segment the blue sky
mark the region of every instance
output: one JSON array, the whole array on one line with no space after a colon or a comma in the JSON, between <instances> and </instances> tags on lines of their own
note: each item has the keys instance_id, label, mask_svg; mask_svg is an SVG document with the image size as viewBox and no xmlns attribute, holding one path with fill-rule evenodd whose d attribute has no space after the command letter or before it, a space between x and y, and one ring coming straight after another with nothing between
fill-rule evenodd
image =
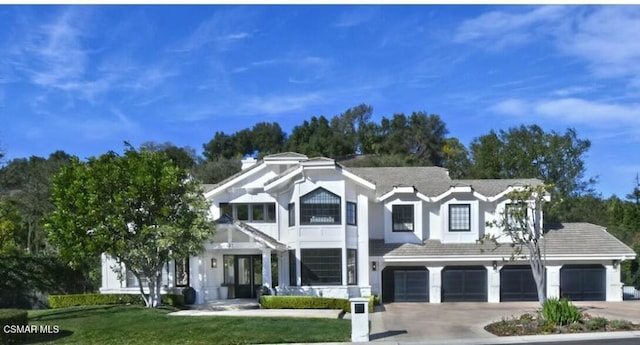
<instances>
[{"instance_id":1,"label":"blue sky","mask_svg":"<svg viewBox=\"0 0 640 345\"><path fill-rule=\"evenodd\" d=\"M492 129L504 129L522 124L538 124L548 131L576 128L580 137L590 139L593 145L587 156L587 176L599 176L598 190L606 197L614 193L621 197L632 190L636 173L640 172L640 38L640 6L411 6L0 6L0 145L9 158L47 155L59 149L84 158L112 150L121 151L124 139L136 146L147 140L191 146L200 152L216 131L233 132L261 121L278 121L286 132L315 114L330 117L362 102L374 106L374 120L400 112L424 111L441 115L451 135L459 138L465 145Z\"/></svg>"}]
</instances>

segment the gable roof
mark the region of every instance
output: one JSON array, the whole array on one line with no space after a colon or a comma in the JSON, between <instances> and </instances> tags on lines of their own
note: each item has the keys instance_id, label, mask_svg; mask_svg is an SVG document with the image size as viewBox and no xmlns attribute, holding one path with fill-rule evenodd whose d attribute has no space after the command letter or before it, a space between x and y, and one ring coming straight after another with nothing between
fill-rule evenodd
<instances>
[{"instance_id":1,"label":"gable roof","mask_svg":"<svg viewBox=\"0 0 640 345\"><path fill-rule=\"evenodd\" d=\"M584 258L595 257L622 257L630 259L636 255L633 250L606 231L604 227L588 223L565 223L545 226L545 239L544 244L547 257L558 257L579 256ZM369 256L398 257L419 257L441 259L449 256L464 259L464 257L485 257L489 260L504 258L508 259L512 252L512 247L508 244L496 245L489 241L482 244L478 243L443 243L438 240L427 240L422 243L386 243L382 240L370 240Z\"/></svg>"},{"instance_id":2,"label":"gable roof","mask_svg":"<svg viewBox=\"0 0 640 345\"><path fill-rule=\"evenodd\" d=\"M453 180L452 182L454 186L469 186L479 193L488 197L497 195L505 191L510 187L521 186L528 186L526 185L535 186L542 185L544 181L534 178L523 179L467 179Z\"/></svg>"},{"instance_id":3,"label":"gable roof","mask_svg":"<svg viewBox=\"0 0 640 345\"><path fill-rule=\"evenodd\" d=\"M432 167L368 167L346 168L345 169L375 184L376 186L376 196L379 197L393 190L394 187L414 187L423 194L429 196L434 196L439 195L448 190L451 185L451 180L446 169L439 167Z\"/></svg>"}]
</instances>

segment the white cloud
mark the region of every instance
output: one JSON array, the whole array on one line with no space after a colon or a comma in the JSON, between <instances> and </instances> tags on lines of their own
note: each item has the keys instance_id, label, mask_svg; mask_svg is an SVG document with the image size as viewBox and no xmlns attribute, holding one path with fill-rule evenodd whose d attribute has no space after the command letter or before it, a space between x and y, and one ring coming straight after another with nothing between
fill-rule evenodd
<instances>
[{"instance_id":1,"label":"white cloud","mask_svg":"<svg viewBox=\"0 0 640 345\"><path fill-rule=\"evenodd\" d=\"M552 94L562 97L566 97L575 95L588 93L592 92L596 90L596 87L588 86L572 86L568 87L559 89L553 91Z\"/></svg>"},{"instance_id":2,"label":"white cloud","mask_svg":"<svg viewBox=\"0 0 640 345\"><path fill-rule=\"evenodd\" d=\"M521 100L515 99L509 99L500 102L493 106L492 110L503 114L516 115L524 115L529 109L529 105Z\"/></svg>"},{"instance_id":3,"label":"white cloud","mask_svg":"<svg viewBox=\"0 0 640 345\"><path fill-rule=\"evenodd\" d=\"M637 81L640 77L640 40L637 35L640 31L640 6L612 6L599 8L577 19L574 25L570 26L558 39L557 45L559 50L568 55L577 57L587 62L595 75L602 77L633 77Z\"/></svg>"},{"instance_id":4,"label":"white cloud","mask_svg":"<svg viewBox=\"0 0 640 345\"><path fill-rule=\"evenodd\" d=\"M333 24L334 27L342 28L358 26L362 24L366 23L372 20L378 14L379 10L377 7L367 6L359 6L348 10L344 11L339 15L337 19Z\"/></svg>"},{"instance_id":5,"label":"white cloud","mask_svg":"<svg viewBox=\"0 0 640 345\"><path fill-rule=\"evenodd\" d=\"M247 28L251 22L251 14L245 9L242 11L238 8L228 10L219 9L208 19L200 23L190 35L174 47L168 50L172 52L187 53L198 50L206 46L213 45L214 49L220 51L224 51L229 49L233 43L252 37L252 30Z\"/></svg>"},{"instance_id":6,"label":"white cloud","mask_svg":"<svg viewBox=\"0 0 640 345\"><path fill-rule=\"evenodd\" d=\"M510 99L499 102L490 108L494 111L507 115L519 116L528 115L547 118L558 122L572 124L582 124L597 128L601 127L612 128L634 128L640 131L640 104L622 104L599 102L576 98L558 98L560 99L541 100L530 102L519 99Z\"/></svg>"},{"instance_id":7,"label":"white cloud","mask_svg":"<svg viewBox=\"0 0 640 345\"><path fill-rule=\"evenodd\" d=\"M238 112L250 115L260 114L273 115L278 115L295 111L304 110L306 107L323 102L323 97L318 93L310 93L306 94L300 95L276 96L265 96L267 97L257 96L249 97L245 104L241 108Z\"/></svg>"},{"instance_id":8,"label":"white cloud","mask_svg":"<svg viewBox=\"0 0 640 345\"><path fill-rule=\"evenodd\" d=\"M457 29L453 38L455 42L476 42L481 44L488 49L493 50L526 43L534 39L539 31L547 25L563 18L567 12L567 8L560 6L544 6L534 8L528 11L493 11L483 14L476 18L464 21Z\"/></svg>"}]
</instances>

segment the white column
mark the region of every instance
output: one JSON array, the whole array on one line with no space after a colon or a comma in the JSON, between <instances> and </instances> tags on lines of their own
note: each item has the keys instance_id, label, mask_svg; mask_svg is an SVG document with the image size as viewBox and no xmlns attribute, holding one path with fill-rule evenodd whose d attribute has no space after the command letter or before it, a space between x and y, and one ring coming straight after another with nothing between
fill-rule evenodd
<instances>
[{"instance_id":1,"label":"white column","mask_svg":"<svg viewBox=\"0 0 640 345\"><path fill-rule=\"evenodd\" d=\"M606 269L606 302L618 302L623 300L623 295L622 288L623 284L621 283L620 274L620 268L618 263L614 269L612 264L607 265L603 265Z\"/></svg>"},{"instance_id":2,"label":"white column","mask_svg":"<svg viewBox=\"0 0 640 345\"><path fill-rule=\"evenodd\" d=\"M562 266L553 266L549 265L546 267L547 273L547 298L560 298L560 270Z\"/></svg>"},{"instance_id":3,"label":"white column","mask_svg":"<svg viewBox=\"0 0 640 345\"><path fill-rule=\"evenodd\" d=\"M441 303L441 287L442 283L441 274L443 267L439 266L437 267L428 267L429 275L429 283L430 287L429 296L429 303Z\"/></svg>"},{"instance_id":4,"label":"white column","mask_svg":"<svg viewBox=\"0 0 640 345\"><path fill-rule=\"evenodd\" d=\"M369 241L368 206L368 198L363 195L358 195L357 200L357 234L358 238L357 257L357 277L358 281L357 283L359 287L366 287L370 288L371 284L370 279Z\"/></svg>"},{"instance_id":5,"label":"white column","mask_svg":"<svg viewBox=\"0 0 640 345\"><path fill-rule=\"evenodd\" d=\"M272 288L271 273L271 249L267 248L261 249L262 253L262 271L263 285L270 287L268 288Z\"/></svg>"},{"instance_id":6,"label":"white column","mask_svg":"<svg viewBox=\"0 0 640 345\"><path fill-rule=\"evenodd\" d=\"M489 266L485 266L487 270L488 274L487 281L488 303L500 303L500 270L503 266L497 266L495 270L492 265L487 265Z\"/></svg>"}]
</instances>

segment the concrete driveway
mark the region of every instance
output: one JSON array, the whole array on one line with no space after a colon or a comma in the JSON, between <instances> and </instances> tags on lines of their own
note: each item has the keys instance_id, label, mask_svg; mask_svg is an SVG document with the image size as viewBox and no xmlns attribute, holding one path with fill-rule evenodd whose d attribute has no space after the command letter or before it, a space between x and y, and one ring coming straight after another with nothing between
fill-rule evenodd
<instances>
[{"instance_id":1,"label":"concrete driveway","mask_svg":"<svg viewBox=\"0 0 640 345\"><path fill-rule=\"evenodd\" d=\"M539 303L534 302L485 303L463 302L465 303L443 303L439 304L419 303L394 303L386 304L371 315L371 341L411 341L492 338L496 337L482 328L489 323L513 316L518 316L524 313L535 313L539 308ZM611 319L624 319L640 324L640 301L626 301L624 302L575 302L574 304L593 316L601 316Z\"/></svg>"}]
</instances>

